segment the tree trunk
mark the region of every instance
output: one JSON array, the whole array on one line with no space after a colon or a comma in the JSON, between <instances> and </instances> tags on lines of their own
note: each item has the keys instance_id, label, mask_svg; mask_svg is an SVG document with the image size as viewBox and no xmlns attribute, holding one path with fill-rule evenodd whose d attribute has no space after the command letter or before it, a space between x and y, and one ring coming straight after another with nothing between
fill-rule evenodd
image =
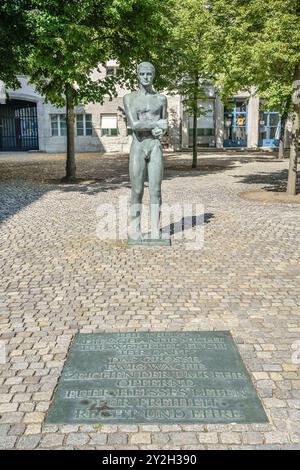
<instances>
[{"instance_id":1,"label":"tree trunk","mask_svg":"<svg viewBox=\"0 0 300 470\"><path fill-rule=\"evenodd\" d=\"M284 138L282 138L280 137L279 147L278 152L278 159L283 159L284 157Z\"/></svg>"},{"instance_id":2,"label":"tree trunk","mask_svg":"<svg viewBox=\"0 0 300 470\"><path fill-rule=\"evenodd\" d=\"M289 97L286 102L282 105L283 107L282 114L280 117L281 121L280 134L280 138L278 156L279 160L284 158L284 148L285 130L287 121L289 114L291 102L291 97Z\"/></svg>"},{"instance_id":3,"label":"tree trunk","mask_svg":"<svg viewBox=\"0 0 300 470\"><path fill-rule=\"evenodd\" d=\"M66 175L65 180L70 182L76 180L76 172L75 149L75 130L74 125L75 121L74 106L74 91L72 87L68 84L66 84L66 113L67 135L67 150L66 171Z\"/></svg>"},{"instance_id":4,"label":"tree trunk","mask_svg":"<svg viewBox=\"0 0 300 470\"><path fill-rule=\"evenodd\" d=\"M298 146L300 119L300 107L299 98L297 97L295 92L293 95L293 111L292 134L292 138L290 150L290 156L288 176L287 190L287 194L292 195L296 195L297 189L297 166L298 150ZM300 86L300 66L296 71L294 81L299 81L298 88L299 90Z\"/></svg>"},{"instance_id":5,"label":"tree trunk","mask_svg":"<svg viewBox=\"0 0 300 470\"><path fill-rule=\"evenodd\" d=\"M196 75L194 84L193 103L193 155L192 168L196 168L197 166L197 127L198 107L198 96L199 78L197 73Z\"/></svg>"},{"instance_id":6,"label":"tree trunk","mask_svg":"<svg viewBox=\"0 0 300 470\"><path fill-rule=\"evenodd\" d=\"M193 155L192 168L196 168L197 166L197 114L194 109L193 116Z\"/></svg>"},{"instance_id":7,"label":"tree trunk","mask_svg":"<svg viewBox=\"0 0 300 470\"><path fill-rule=\"evenodd\" d=\"M288 114L285 112L284 112L281 117L280 140L279 138L278 160L279 159L283 159L284 157L284 142L285 130L286 122Z\"/></svg>"},{"instance_id":8,"label":"tree trunk","mask_svg":"<svg viewBox=\"0 0 300 470\"><path fill-rule=\"evenodd\" d=\"M299 126L299 111L294 110L293 115L292 133L292 137L290 151L289 169L288 174L287 193L290 195L296 195L297 175L297 168L298 148Z\"/></svg>"}]
</instances>

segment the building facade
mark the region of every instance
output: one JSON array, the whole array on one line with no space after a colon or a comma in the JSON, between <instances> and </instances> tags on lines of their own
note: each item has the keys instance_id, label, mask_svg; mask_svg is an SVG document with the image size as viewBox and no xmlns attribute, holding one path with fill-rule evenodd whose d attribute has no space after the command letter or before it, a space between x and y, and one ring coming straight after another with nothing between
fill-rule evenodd
<instances>
[{"instance_id":1,"label":"building facade","mask_svg":"<svg viewBox=\"0 0 300 470\"><path fill-rule=\"evenodd\" d=\"M206 91L207 99L198 101L202 113L197 123L197 141L199 146L212 148L235 147L252 148L265 147L275 147L279 144L280 120L278 113L265 110L262 101L254 94L240 92L230 100L230 106L224 106L212 87ZM5 89L5 85L0 82L0 151L37 150L48 152L64 152L66 148L66 116L64 108L57 108L45 101L28 82L28 76L19 76L21 88L15 90ZM123 106L123 95L129 91L119 88L117 97L111 100L106 99L102 105L92 103L75 107L75 143L77 152L129 152L132 137L131 130L127 124ZM168 95L169 130L164 143L165 147L171 150L189 149L192 145L193 119L185 112L180 95ZM111 75L117 73L117 64L111 60L101 73ZM285 131L285 146L289 147L290 133L290 123L288 122Z\"/></svg>"},{"instance_id":2,"label":"building facade","mask_svg":"<svg viewBox=\"0 0 300 470\"><path fill-rule=\"evenodd\" d=\"M226 106L222 103L219 96L215 94L213 86L207 93L207 99L199 101L198 105L203 112L197 121L197 140L198 146L206 147L225 148L247 148L251 149L260 148L276 148L279 144L281 125L279 113L267 110L263 102L254 92L253 94L241 91L235 96L231 98ZM193 118L185 113L183 109L182 118L182 148L188 148L192 146L193 123ZM288 119L285 127L284 140L285 147L288 148L290 144L291 124L291 120Z\"/></svg>"}]
</instances>

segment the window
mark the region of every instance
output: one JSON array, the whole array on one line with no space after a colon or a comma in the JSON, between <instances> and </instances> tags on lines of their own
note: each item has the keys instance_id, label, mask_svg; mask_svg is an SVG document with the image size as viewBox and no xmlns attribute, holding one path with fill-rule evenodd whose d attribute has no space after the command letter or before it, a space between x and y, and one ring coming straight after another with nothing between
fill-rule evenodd
<instances>
[{"instance_id":1,"label":"window","mask_svg":"<svg viewBox=\"0 0 300 470\"><path fill-rule=\"evenodd\" d=\"M197 136L202 137L213 137L215 133L214 129L212 128L198 128L197 131ZM192 137L193 135L193 128L189 128L189 136Z\"/></svg>"},{"instance_id":2,"label":"window","mask_svg":"<svg viewBox=\"0 0 300 470\"><path fill-rule=\"evenodd\" d=\"M119 76L121 72L121 70L119 66L107 66L106 69L106 76Z\"/></svg>"},{"instance_id":3,"label":"window","mask_svg":"<svg viewBox=\"0 0 300 470\"><path fill-rule=\"evenodd\" d=\"M115 74L115 67L106 67L106 75L109 76L114 76Z\"/></svg>"},{"instance_id":4,"label":"window","mask_svg":"<svg viewBox=\"0 0 300 470\"><path fill-rule=\"evenodd\" d=\"M102 115L101 118L101 132L102 136L117 136L118 132L117 125L117 115Z\"/></svg>"},{"instance_id":5,"label":"window","mask_svg":"<svg viewBox=\"0 0 300 470\"><path fill-rule=\"evenodd\" d=\"M271 111L265 111L261 110L259 115L260 115L259 123L260 139L260 145L264 146L269 144L276 145L275 142L265 142L268 141L279 141L280 135L280 130L281 126L280 117L278 112Z\"/></svg>"},{"instance_id":6,"label":"window","mask_svg":"<svg viewBox=\"0 0 300 470\"><path fill-rule=\"evenodd\" d=\"M76 117L76 128L77 136L88 136L92 135L92 115L90 114L77 114Z\"/></svg>"},{"instance_id":7,"label":"window","mask_svg":"<svg viewBox=\"0 0 300 470\"><path fill-rule=\"evenodd\" d=\"M239 112L246 112L247 110L247 100L236 100L236 111Z\"/></svg>"},{"instance_id":8,"label":"window","mask_svg":"<svg viewBox=\"0 0 300 470\"><path fill-rule=\"evenodd\" d=\"M133 135L133 131L127 120L127 119L125 120L127 132L127 136L131 136Z\"/></svg>"},{"instance_id":9,"label":"window","mask_svg":"<svg viewBox=\"0 0 300 470\"><path fill-rule=\"evenodd\" d=\"M66 115L64 114L51 114L51 136L66 136L67 132L66 131Z\"/></svg>"},{"instance_id":10,"label":"window","mask_svg":"<svg viewBox=\"0 0 300 470\"><path fill-rule=\"evenodd\" d=\"M202 115L197 118L197 136L202 137L213 137L215 133L214 110L214 100L210 99L205 100L199 100L198 106L202 111ZM192 136L193 132L193 118L191 115L189 118L189 135Z\"/></svg>"}]
</instances>

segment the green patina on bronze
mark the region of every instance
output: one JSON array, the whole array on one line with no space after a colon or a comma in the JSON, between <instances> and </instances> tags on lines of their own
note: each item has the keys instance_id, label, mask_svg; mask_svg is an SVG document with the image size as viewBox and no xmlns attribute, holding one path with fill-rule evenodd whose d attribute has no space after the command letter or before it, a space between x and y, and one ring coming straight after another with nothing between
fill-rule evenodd
<instances>
[{"instance_id":1,"label":"green patina on bronze","mask_svg":"<svg viewBox=\"0 0 300 470\"><path fill-rule=\"evenodd\" d=\"M163 95L156 93L152 86L155 75L155 68L150 62L141 62L137 68L137 75L139 83L139 89L124 96L124 108L128 122L132 130L132 134L133 138L130 150L129 167L131 186L130 220L129 239L134 240L140 243L144 238L141 229L142 201L144 190L144 184L146 172L148 173L150 203L151 225L151 236L148 245L154 246L152 239L161 239L161 206L162 202L161 193L161 186L163 175L163 156L162 145L160 140L167 131L168 126L167 115L167 98Z\"/></svg>"},{"instance_id":2,"label":"green patina on bronze","mask_svg":"<svg viewBox=\"0 0 300 470\"><path fill-rule=\"evenodd\" d=\"M259 423L268 422L267 417L229 331L205 332L149 332L77 334L71 346L69 355L62 373L55 396L47 417L46 423L114 423L118 424L143 423Z\"/></svg>"},{"instance_id":3,"label":"green patina on bronze","mask_svg":"<svg viewBox=\"0 0 300 470\"><path fill-rule=\"evenodd\" d=\"M157 239L145 238L137 240L128 238L127 243L127 244L131 246L132 245L151 246L171 246L171 240L168 238L164 239L164 238Z\"/></svg>"}]
</instances>

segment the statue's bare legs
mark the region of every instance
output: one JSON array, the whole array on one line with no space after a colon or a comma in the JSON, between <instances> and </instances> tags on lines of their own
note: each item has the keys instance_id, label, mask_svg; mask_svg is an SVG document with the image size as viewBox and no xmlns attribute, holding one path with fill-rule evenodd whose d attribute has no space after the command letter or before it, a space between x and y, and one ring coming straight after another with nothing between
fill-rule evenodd
<instances>
[{"instance_id":1,"label":"statue's bare legs","mask_svg":"<svg viewBox=\"0 0 300 470\"><path fill-rule=\"evenodd\" d=\"M157 239L161 238L160 229L161 195L161 183L163 175L163 160L162 147L159 140L150 138L142 141L134 139L131 145L129 171L132 188L131 192L130 225L130 237L142 241L141 224L142 201L144 189L144 184L146 169L146 165L148 165L149 191L150 195L151 221L151 239Z\"/></svg>"}]
</instances>

